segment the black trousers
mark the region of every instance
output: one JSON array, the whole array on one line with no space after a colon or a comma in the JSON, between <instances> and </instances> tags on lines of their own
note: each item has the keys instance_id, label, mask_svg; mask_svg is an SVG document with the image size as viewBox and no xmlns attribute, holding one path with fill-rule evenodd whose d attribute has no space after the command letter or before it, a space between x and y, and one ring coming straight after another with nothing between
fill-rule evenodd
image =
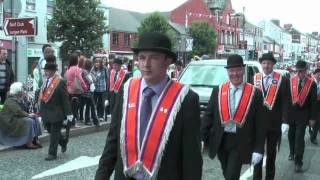
<instances>
[{"instance_id":1,"label":"black trousers","mask_svg":"<svg viewBox=\"0 0 320 180\"><path fill-rule=\"evenodd\" d=\"M103 118L104 116L104 110L105 94L107 92L94 92L94 98L97 108L97 114L98 118Z\"/></svg>"},{"instance_id":2,"label":"black trousers","mask_svg":"<svg viewBox=\"0 0 320 180\"><path fill-rule=\"evenodd\" d=\"M240 159L240 155L236 147L237 147L236 136L235 134L228 133L224 133L224 136L218 154L218 158L221 164L222 169L225 180L239 180L241 171L242 164Z\"/></svg>"},{"instance_id":3,"label":"black trousers","mask_svg":"<svg viewBox=\"0 0 320 180\"><path fill-rule=\"evenodd\" d=\"M0 100L1 104L5 104L4 103L6 99L7 91L0 91L0 95L1 101Z\"/></svg>"},{"instance_id":4,"label":"black trousers","mask_svg":"<svg viewBox=\"0 0 320 180\"><path fill-rule=\"evenodd\" d=\"M303 161L303 157L305 146L305 139L304 141L305 134L305 130L307 125L307 121L303 120L299 121L294 121L293 123L289 124L289 130L288 135L290 151L290 154L294 154L295 156L295 164L300 165L302 165L303 164L302 159Z\"/></svg>"},{"instance_id":5,"label":"black trousers","mask_svg":"<svg viewBox=\"0 0 320 180\"><path fill-rule=\"evenodd\" d=\"M266 133L266 156L267 154L266 163L266 174L265 179L268 180L273 180L275 175L275 164L277 149L277 145L281 138L281 131L273 130L268 130ZM253 179L256 180L261 180L262 178L262 167L263 161L260 161L254 168Z\"/></svg>"},{"instance_id":6,"label":"black trousers","mask_svg":"<svg viewBox=\"0 0 320 180\"><path fill-rule=\"evenodd\" d=\"M63 137L61 133L62 126L62 122L58 122L56 123L45 123L44 125L47 130L50 134L50 142L48 152L48 154L55 156L57 155L57 153L58 145L62 145L60 146L66 145L68 141L65 139Z\"/></svg>"},{"instance_id":7,"label":"black trousers","mask_svg":"<svg viewBox=\"0 0 320 180\"><path fill-rule=\"evenodd\" d=\"M91 117L92 118L94 123L98 123L98 119L96 113L96 108L95 104L92 93L91 95L85 96L83 96L83 101L86 108L85 109L85 122L90 122Z\"/></svg>"},{"instance_id":8,"label":"black trousers","mask_svg":"<svg viewBox=\"0 0 320 180\"><path fill-rule=\"evenodd\" d=\"M74 125L76 120L80 120L79 117L79 111L81 96L81 94L70 94L70 101L73 117L73 119L72 124Z\"/></svg>"}]
</instances>

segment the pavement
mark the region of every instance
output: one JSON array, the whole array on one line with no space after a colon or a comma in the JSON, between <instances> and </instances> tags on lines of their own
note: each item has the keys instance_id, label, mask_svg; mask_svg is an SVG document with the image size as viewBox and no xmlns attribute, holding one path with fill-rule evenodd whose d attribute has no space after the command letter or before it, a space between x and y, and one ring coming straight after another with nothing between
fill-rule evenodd
<instances>
[{"instance_id":1,"label":"pavement","mask_svg":"<svg viewBox=\"0 0 320 180\"><path fill-rule=\"evenodd\" d=\"M97 127L93 125L89 126L81 122L77 122L77 125L78 127L70 129L69 137L71 138L72 137L89 134L97 132L105 131L109 129L109 126L111 121L110 119L109 121L110 117L107 122L105 121L100 122L100 127ZM48 142L49 140L49 133L45 130L43 128L42 133L42 134L39 138L39 139L41 143ZM0 152L10 150L15 148L16 147L6 146L0 144ZM63 129L62 132L63 135L65 133L65 129Z\"/></svg>"}]
</instances>

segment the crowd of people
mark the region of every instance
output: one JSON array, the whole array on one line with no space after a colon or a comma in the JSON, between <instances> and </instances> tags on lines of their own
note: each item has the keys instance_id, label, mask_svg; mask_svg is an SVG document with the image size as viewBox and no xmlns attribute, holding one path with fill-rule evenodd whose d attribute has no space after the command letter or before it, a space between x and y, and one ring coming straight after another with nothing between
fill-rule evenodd
<instances>
[{"instance_id":1,"label":"crowd of people","mask_svg":"<svg viewBox=\"0 0 320 180\"><path fill-rule=\"evenodd\" d=\"M206 112L203 119L200 118L199 96L188 86L176 81L182 71L183 66L172 49L170 39L165 35L158 33L144 33L139 38L137 47L132 48L136 61L111 55L107 57L99 55L89 58L80 51L76 51L69 56L69 65L63 74L59 74L55 56L50 45L43 46L43 55L33 72L33 91L37 100L30 102L20 82L12 83L10 63L6 61L0 48L0 93L4 92L4 106L0 114L0 143L33 149L42 147L38 137L41 133L40 117L44 127L50 134L50 141L46 160L53 160L57 158L57 149L60 144L62 154L67 150L68 138L61 134L62 127L76 127L80 120L86 125L100 126L100 121L107 121L111 115L111 123L105 146L94 179L109 179L113 172L116 180L127 179L147 180L151 179L200 180L202 175L202 151L206 149L211 159L217 157L220 162L224 178L228 180L239 180L242 164L254 165L253 179L262 179L262 159L266 154L266 164L265 179L274 179L276 172L275 162L282 135L288 134L289 146L288 160L294 161L295 167L294 172L303 173L303 162L305 143L305 130L308 125L312 144L317 144L316 137L320 127L319 119L320 85L320 65L310 75L308 65L305 61L296 61L295 72L289 76L285 76L273 69L277 61L271 52L264 54L259 59L263 72L255 74L253 84L244 81L245 65L241 56L233 55L228 56L226 69L229 80L213 88Z\"/></svg>"}]
</instances>

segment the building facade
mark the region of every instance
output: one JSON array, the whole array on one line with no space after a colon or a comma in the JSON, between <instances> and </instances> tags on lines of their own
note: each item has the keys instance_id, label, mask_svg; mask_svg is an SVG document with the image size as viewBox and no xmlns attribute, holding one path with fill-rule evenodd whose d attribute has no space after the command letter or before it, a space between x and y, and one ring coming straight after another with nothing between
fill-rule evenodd
<instances>
[{"instance_id":1,"label":"building facade","mask_svg":"<svg viewBox=\"0 0 320 180\"><path fill-rule=\"evenodd\" d=\"M0 39L6 38L7 39L11 39L11 49L13 49L11 58L15 74L16 74L17 81L24 82L28 74L32 74L33 67L32 64L35 64L42 55L42 48L43 44L48 44L47 35L47 22L52 16L54 10L55 2L54 0L7 0L2 2L3 8L3 14L5 14L5 18L10 17L18 18L31 17L35 17L37 20L37 35L33 36L28 36L6 37L1 30ZM58 54L58 45L51 43L50 44L54 47L56 55ZM61 70L61 61L58 59L59 70Z\"/></svg>"}]
</instances>

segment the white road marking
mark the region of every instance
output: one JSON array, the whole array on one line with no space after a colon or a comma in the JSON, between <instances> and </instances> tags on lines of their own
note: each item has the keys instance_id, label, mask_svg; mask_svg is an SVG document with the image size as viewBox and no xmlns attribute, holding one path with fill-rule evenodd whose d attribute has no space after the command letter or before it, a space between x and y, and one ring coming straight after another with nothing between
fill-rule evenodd
<instances>
[{"instance_id":1,"label":"white road marking","mask_svg":"<svg viewBox=\"0 0 320 180\"><path fill-rule=\"evenodd\" d=\"M246 180L253 175L253 166L249 166L251 167L249 168L240 176L240 180ZM265 167L266 163L266 157L265 155L263 159L263 163L262 167Z\"/></svg>"},{"instance_id":2,"label":"white road marking","mask_svg":"<svg viewBox=\"0 0 320 180\"><path fill-rule=\"evenodd\" d=\"M32 179L37 179L50 176L67 172L72 171L78 169L84 168L97 165L99 161L100 157L100 155L95 157L81 156L64 164L58 166L52 169L47 170L43 172L32 177Z\"/></svg>"}]
</instances>

